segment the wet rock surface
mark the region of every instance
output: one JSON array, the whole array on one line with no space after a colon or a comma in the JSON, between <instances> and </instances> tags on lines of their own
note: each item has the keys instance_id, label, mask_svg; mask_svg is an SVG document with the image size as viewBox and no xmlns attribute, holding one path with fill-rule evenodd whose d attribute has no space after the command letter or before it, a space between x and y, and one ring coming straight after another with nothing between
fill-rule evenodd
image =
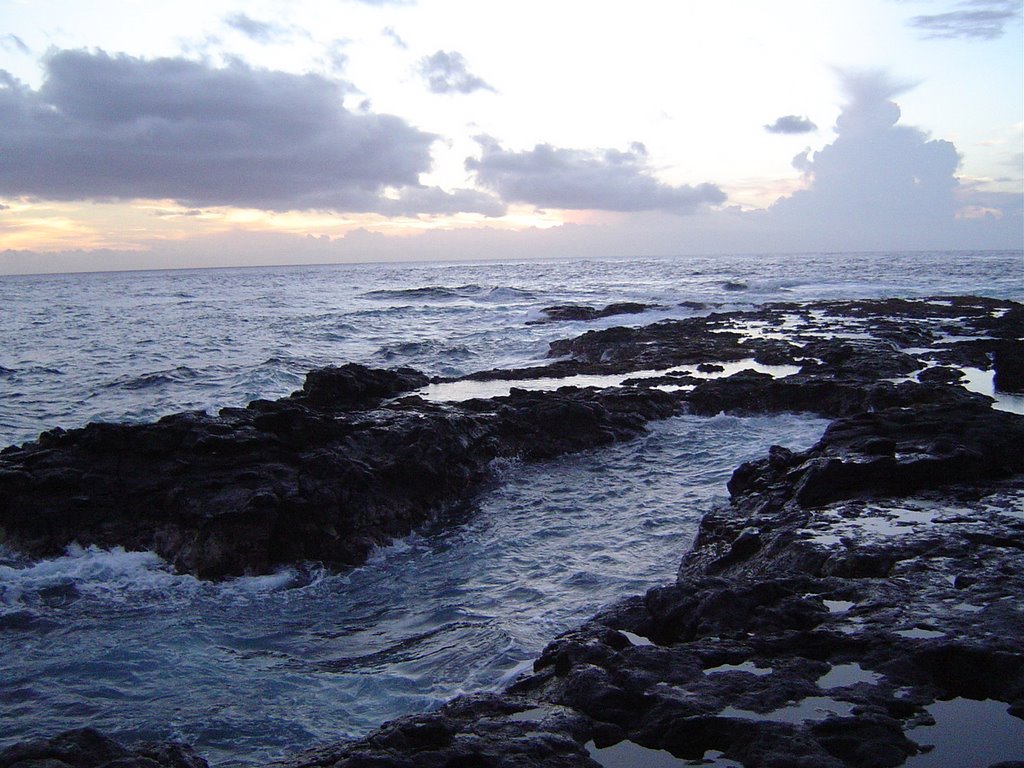
<instances>
[{"instance_id":1,"label":"wet rock surface","mask_svg":"<svg viewBox=\"0 0 1024 768\"><path fill-rule=\"evenodd\" d=\"M978 765L1022 765L1024 746L1024 417L991 408L991 399L960 387L964 367L992 371L1003 389L1016 388L1014 351L1024 335L1024 308L1011 302L969 297L786 305L595 332L552 345L553 364L514 372L486 372L477 378L525 379L574 373L658 371L621 387L512 393L507 397L439 405L407 393L422 383L415 371L365 372L353 366L317 374L293 397L211 415L180 414L150 425L94 425L71 432L55 431L0 456L0 514L8 541L34 557L53 553L70 540L158 549L183 569L214 577L306 558L355 564L370 546L468 500L489 481L488 461L507 454L537 460L637 435L648 420L678 413L812 411L835 419L817 444L800 453L779 448L736 469L729 484L730 504L706 513L692 547L683 541L677 582L622 601L550 643L528 673L503 693L458 698L436 712L396 720L363 739L315 748L280 766L597 766L615 744L639 766L651 749L707 764L819 768L895 766L929 750L957 749L941 742L944 705L957 706L959 730L966 735L998 722L972 757ZM93 754L89 735L75 759L6 751L0 766L43 765L184 765L117 748ZM748 370L719 378L712 367L751 360L800 368L784 378ZM121 526L130 509L138 522Z\"/></svg>"},{"instance_id":2,"label":"wet rock surface","mask_svg":"<svg viewBox=\"0 0 1024 768\"><path fill-rule=\"evenodd\" d=\"M425 377L410 371L388 372L350 366L311 372L302 391L278 401L255 401L244 409L224 409L217 416L183 412L146 425L91 424L80 430L46 432L38 441L0 453L0 520L8 546L30 557L56 556L70 543L155 551L181 571L208 578L268 572L281 565L313 560L344 567L361 564L373 547L405 534L433 517L464 507L491 479L490 462L497 457L547 458L636 436L650 418L663 418L679 411L678 399L664 392L566 390L549 393L512 392L511 396L453 406L426 403L418 398L381 405L384 398L425 382Z\"/></svg>"},{"instance_id":3,"label":"wet rock surface","mask_svg":"<svg viewBox=\"0 0 1024 768\"><path fill-rule=\"evenodd\" d=\"M80 729L67 732L51 739L26 742L0 751L0 768L208 768L208 764L187 745L173 742L147 743L138 745L130 750L92 729Z\"/></svg>"},{"instance_id":4,"label":"wet rock surface","mask_svg":"<svg viewBox=\"0 0 1024 768\"><path fill-rule=\"evenodd\" d=\"M556 321L588 321L617 315L630 314L639 314L659 307L655 305L634 302L620 302L607 305L600 309L587 305L581 305L571 304L546 307L540 311L545 315L545 319L530 321L531 324L537 324Z\"/></svg>"},{"instance_id":5,"label":"wet rock surface","mask_svg":"<svg viewBox=\"0 0 1024 768\"><path fill-rule=\"evenodd\" d=\"M961 702L960 734L980 729L996 711L1003 739L993 738L970 757L979 765L1022 765L1024 719L1024 485L1022 471L1023 417L990 409L988 399L969 394L951 380L878 382L879 370L906 365L900 356L886 362L874 343L856 364L844 353L834 355L828 379L802 373L775 392L769 376L744 373L696 387L688 400L694 409L760 412L793 408L838 416L816 446L799 453L773 447L766 458L738 467L730 483L731 503L706 515L675 583L623 601L549 644L528 674L501 696L457 700L437 713L395 721L367 739L318 750L288 762L287 766L424 765L602 765L610 745L626 746L625 757L640 766L654 750L711 765L778 766L896 766L931 749L939 725L931 712L942 702ZM955 341L934 350L936 360L960 365L977 360L975 347L963 354ZM445 734L443 742L404 744L392 735L408 728ZM916 303L897 304L905 315L927 315ZM853 304L853 315L871 317L865 305Z\"/></svg>"},{"instance_id":6,"label":"wet rock surface","mask_svg":"<svg viewBox=\"0 0 1024 768\"><path fill-rule=\"evenodd\" d=\"M435 714L396 721L367 739L297 757L287 766L446 765L449 758L480 765L599 765L600 749L613 744L631 744L642 766L644 750L664 750L684 761L718 755L743 766L897 766L933 744L931 707L946 700L963 702L968 719L957 726L963 732L984 728L992 714L990 706L970 721L972 705L994 704L1004 738L991 754L963 764L992 765L1021 758L1024 706L1024 617L1019 604L1024 582L1024 482L1019 474L1007 480L956 485L902 496L844 501L809 507L790 495L747 487L734 493L731 505L705 517L693 548L684 559L677 582L611 606L583 626L556 639L535 662L534 670L503 695L472 707L463 699ZM414 726L445 731L446 742L410 747L379 736ZM515 761L524 745L529 745L529 761ZM561 745L557 753L541 751L552 744Z\"/></svg>"}]
</instances>

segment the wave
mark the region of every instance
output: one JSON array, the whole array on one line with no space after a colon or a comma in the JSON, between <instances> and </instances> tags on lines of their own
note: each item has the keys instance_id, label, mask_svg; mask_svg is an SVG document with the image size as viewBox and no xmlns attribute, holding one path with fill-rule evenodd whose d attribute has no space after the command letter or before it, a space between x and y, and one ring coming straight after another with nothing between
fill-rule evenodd
<instances>
[{"instance_id":1,"label":"wave","mask_svg":"<svg viewBox=\"0 0 1024 768\"><path fill-rule=\"evenodd\" d=\"M429 359L434 362L442 363L446 361L473 359L476 355L470 348L461 344L449 344L439 340L425 340L427 341L403 342L382 346L373 354L376 359L388 361L401 358Z\"/></svg>"},{"instance_id":2,"label":"wave","mask_svg":"<svg viewBox=\"0 0 1024 768\"><path fill-rule=\"evenodd\" d=\"M19 614L26 610L62 607L86 597L121 603L139 600L144 604L156 600L163 604L193 599L203 594L216 600L237 603L284 591L314 586L332 575L321 565L312 565L284 568L271 574L239 577L216 583L203 582L190 575L177 573L156 553L149 551L127 551L123 547L105 548L70 544L62 556L25 564L12 557L4 557L0 569L0 615Z\"/></svg>"},{"instance_id":3,"label":"wave","mask_svg":"<svg viewBox=\"0 0 1024 768\"><path fill-rule=\"evenodd\" d=\"M76 601L86 594L103 595L124 591L163 592L169 587L172 579L195 579L173 575L165 561L153 552L127 551L120 547L107 550L92 546L86 548L73 543L68 547L64 556L37 562L22 567L0 564L0 612L20 611L28 607L56 607Z\"/></svg>"},{"instance_id":4,"label":"wave","mask_svg":"<svg viewBox=\"0 0 1024 768\"><path fill-rule=\"evenodd\" d=\"M456 287L430 286L402 289L380 289L360 294L359 298L398 300L414 298L425 299L445 299L472 296L483 290L479 285L471 284Z\"/></svg>"},{"instance_id":5,"label":"wave","mask_svg":"<svg viewBox=\"0 0 1024 768\"><path fill-rule=\"evenodd\" d=\"M170 384L176 384L191 381L201 377L201 373L187 366L178 366L171 369L149 372L136 376L122 377L108 384L107 387L131 390L141 390L160 387Z\"/></svg>"},{"instance_id":6,"label":"wave","mask_svg":"<svg viewBox=\"0 0 1024 768\"><path fill-rule=\"evenodd\" d=\"M396 301L413 299L430 300L471 299L492 302L501 302L534 299L534 294L528 290L507 286L497 286L487 287L473 284L451 287L438 285L403 289L384 289L371 291L360 294L359 298Z\"/></svg>"}]
</instances>

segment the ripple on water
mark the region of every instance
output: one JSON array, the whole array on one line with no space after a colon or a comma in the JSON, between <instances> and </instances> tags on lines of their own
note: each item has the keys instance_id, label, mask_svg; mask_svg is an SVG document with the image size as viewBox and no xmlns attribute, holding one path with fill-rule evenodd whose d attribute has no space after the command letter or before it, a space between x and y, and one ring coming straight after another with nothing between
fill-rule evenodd
<instances>
[{"instance_id":1,"label":"ripple on water","mask_svg":"<svg viewBox=\"0 0 1024 768\"><path fill-rule=\"evenodd\" d=\"M0 607L21 629L0 634L0 674L18 680L21 702L0 702L0 741L81 725L67 711L90 701L88 723L126 738L183 738L194 743L211 762L264 761L290 748L364 733L388 718L432 708L457 693L498 688L530 663L551 638L616 599L673 579L682 552L689 546L702 512L723 499L731 468L779 443L799 450L820 437L825 421L795 416L708 419L686 416L659 423L638 440L545 463L502 463L502 485L480 498L474 512L456 524L437 523L376 552L364 566L339 575L312 567L212 584L175 574L153 554L76 548L62 558L28 567L4 566ZM47 589L69 588L75 599L42 599ZM26 614L51 622L36 627Z\"/></svg>"}]
</instances>

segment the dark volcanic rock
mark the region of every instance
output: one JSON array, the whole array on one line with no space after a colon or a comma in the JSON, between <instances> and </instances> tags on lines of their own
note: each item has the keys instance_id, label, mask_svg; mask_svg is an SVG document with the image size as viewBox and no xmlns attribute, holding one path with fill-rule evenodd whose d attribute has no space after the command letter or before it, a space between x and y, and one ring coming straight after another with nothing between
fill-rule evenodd
<instances>
[{"instance_id":1,"label":"dark volcanic rock","mask_svg":"<svg viewBox=\"0 0 1024 768\"><path fill-rule=\"evenodd\" d=\"M551 345L551 355L565 358L539 369L478 374L479 378L527 378L588 372L663 371L656 381L693 383L663 369L745 360L801 366L801 373L781 379L751 371L700 383L684 395L639 388L515 390L507 397L442 406L413 398L386 401L421 382L416 372L371 373L349 366L323 373L293 397L224 411L219 417L185 413L142 427L94 425L72 432L55 431L0 455L0 516L10 542L34 554L51 553L71 539L158 548L185 568L214 576L301 559L357 563L367 547L453 505L487 482L487 462L498 455L540 459L637 435L647 420L677 413L684 402L692 413L809 411L837 419L808 451L772 447L766 457L737 467L729 483L730 502L707 513L673 583L622 601L550 643L527 674L503 694L458 698L436 712L397 719L363 739L315 749L280 764L284 768L384 766L589 766L602 748L620 743L642 765L646 750L667 750L680 759L703 760L710 749L749 768L868 768L896 766L923 750L936 700L1002 701L1009 719L1024 714L1024 451L1024 417L990 409L990 400L957 386L957 367L993 365L1002 389L1018 388L1023 307L1012 302L972 297L778 305L756 310L592 332ZM0 768L35 765L202 765L170 761L172 752L130 752L89 732L77 749L107 762L71 762L49 746L20 745L0 755Z\"/></svg>"},{"instance_id":2,"label":"dark volcanic rock","mask_svg":"<svg viewBox=\"0 0 1024 768\"><path fill-rule=\"evenodd\" d=\"M0 768L207 768L207 762L197 755L189 746L171 742L138 745L130 750L92 729L80 729L67 732L50 739L26 742L0 751Z\"/></svg>"},{"instance_id":3,"label":"dark volcanic rock","mask_svg":"<svg viewBox=\"0 0 1024 768\"><path fill-rule=\"evenodd\" d=\"M588 321L616 315L629 314L639 314L658 307L658 305L647 304L634 302L621 302L608 305L601 309L586 305L559 305L547 307L541 310L547 316L547 320L541 320L529 321L533 324L554 321Z\"/></svg>"},{"instance_id":4,"label":"dark volcanic rock","mask_svg":"<svg viewBox=\"0 0 1024 768\"><path fill-rule=\"evenodd\" d=\"M895 384L885 381L865 381L861 379L837 378L827 375L798 374L780 378L748 370L723 378L710 380L698 385L686 398L692 413L703 415L714 415L720 412L752 413L806 412L832 417L844 416L878 408L909 407L926 404L965 404L980 403L986 408L989 401L983 396L971 394L962 389L943 385L906 382Z\"/></svg>"},{"instance_id":5,"label":"dark volcanic rock","mask_svg":"<svg viewBox=\"0 0 1024 768\"><path fill-rule=\"evenodd\" d=\"M1024 393L1024 342L1018 339L1005 339L995 345L993 352L994 383L997 390L1015 393Z\"/></svg>"},{"instance_id":6,"label":"dark volcanic rock","mask_svg":"<svg viewBox=\"0 0 1024 768\"><path fill-rule=\"evenodd\" d=\"M471 401L463 406L478 412L491 412L494 416L494 428L500 442L502 454L518 456L529 459L544 459L633 437L641 433L647 421L672 416L680 411L680 401L677 396L657 390L609 389L599 391L563 388L555 392L535 392L514 389L510 396L489 401Z\"/></svg>"},{"instance_id":7,"label":"dark volcanic rock","mask_svg":"<svg viewBox=\"0 0 1024 768\"><path fill-rule=\"evenodd\" d=\"M350 414L345 418L328 418L311 406L287 400L227 411L220 416L181 414L146 425L91 424L80 430L44 434L38 442L0 454L0 517L9 545L34 557L57 555L71 542L154 550L181 570L208 578L269 571L277 565L310 559L345 565L359 564L372 546L404 532L448 506L465 502L467 489L479 488L487 473L486 429L479 417L439 411L420 414L392 410Z\"/></svg>"},{"instance_id":8,"label":"dark volcanic rock","mask_svg":"<svg viewBox=\"0 0 1024 768\"><path fill-rule=\"evenodd\" d=\"M641 328L618 327L588 332L574 339L551 342L549 357L570 356L582 371L609 372L630 370L667 368L675 365L738 360L753 356L751 348L741 346L740 334L718 329L724 316L713 314L707 317L699 317L655 323Z\"/></svg>"},{"instance_id":9,"label":"dark volcanic rock","mask_svg":"<svg viewBox=\"0 0 1024 768\"><path fill-rule=\"evenodd\" d=\"M898 408L863 413L831 423L821 440L808 451L780 459L778 454L738 468L729 483L729 492L735 496L756 492L791 497L802 506L813 506L865 495L900 496L949 484L990 478L1003 479L1024 470L1024 417L999 411L974 402L967 404L923 405L912 409Z\"/></svg>"},{"instance_id":10,"label":"dark volcanic rock","mask_svg":"<svg viewBox=\"0 0 1024 768\"><path fill-rule=\"evenodd\" d=\"M35 558L60 554L69 543L154 550L180 570L208 578L267 572L281 565L312 559L340 566L359 565L371 549L444 512L463 506L490 480L489 462L500 456L547 458L637 435L648 419L667 417L678 410L678 399L663 392L577 390L541 393L516 392L510 397L455 406L433 405L414 398L371 409L383 399L424 381L413 371L387 372L348 366L312 372L303 390L277 402L257 401L245 409L226 409L218 416L196 413L176 414L152 424L91 424L80 430L45 432L38 441L0 453L0 522L9 545Z\"/></svg>"},{"instance_id":11,"label":"dark volcanic rock","mask_svg":"<svg viewBox=\"0 0 1024 768\"><path fill-rule=\"evenodd\" d=\"M312 371L307 375L301 394L310 404L320 407L331 407L341 409L369 408L377 405L384 399L422 387L428 383L428 378L420 372L408 368L393 370L372 369L356 364L349 364L339 367L328 367Z\"/></svg>"}]
</instances>

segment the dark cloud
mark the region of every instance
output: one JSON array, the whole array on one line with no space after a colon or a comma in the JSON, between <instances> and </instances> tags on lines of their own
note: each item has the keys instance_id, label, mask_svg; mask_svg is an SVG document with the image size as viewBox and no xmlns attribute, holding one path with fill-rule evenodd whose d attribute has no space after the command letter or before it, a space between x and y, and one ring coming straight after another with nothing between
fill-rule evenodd
<instances>
[{"instance_id":1,"label":"dark cloud","mask_svg":"<svg viewBox=\"0 0 1024 768\"><path fill-rule=\"evenodd\" d=\"M240 12L226 18L225 22L228 26L259 43L268 43L290 34L287 28L275 23L262 21L253 18L244 13Z\"/></svg>"},{"instance_id":2,"label":"dark cloud","mask_svg":"<svg viewBox=\"0 0 1024 768\"><path fill-rule=\"evenodd\" d=\"M529 203L544 208L637 211L659 210L675 213L690 213L705 204L718 204L725 201L726 195L714 184L671 186L660 182L651 175L644 146L636 143L626 152L611 149L595 151L557 148L543 143L528 151L516 152L506 150L490 137L477 137L482 149L481 159L470 158L466 162L467 169L475 172L479 184L495 191L507 202Z\"/></svg>"},{"instance_id":3,"label":"dark cloud","mask_svg":"<svg viewBox=\"0 0 1024 768\"><path fill-rule=\"evenodd\" d=\"M897 227L910 229L953 219L958 205L956 194L958 184L955 174L961 160L953 144L942 140L932 140L922 130L897 124L901 114L899 106L891 99L912 86L894 81L881 72L841 73L848 100L836 122L837 139L819 151L798 155L793 164L808 178L809 187L776 204L773 209L778 214L794 214L811 224L847 229L882 232Z\"/></svg>"},{"instance_id":4,"label":"dark cloud","mask_svg":"<svg viewBox=\"0 0 1024 768\"><path fill-rule=\"evenodd\" d=\"M771 133L782 134L801 134L813 132L817 130L817 126L808 118L794 115L786 115L776 119L774 123L764 125L765 130Z\"/></svg>"},{"instance_id":5,"label":"dark cloud","mask_svg":"<svg viewBox=\"0 0 1024 768\"><path fill-rule=\"evenodd\" d=\"M494 91L495 89L478 76L472 74L468 71L467 64L463 56L457 52L447 52L439 50L432 55L421 60L420 67L420 72L427 80L431 91L438 94L457 93L467 94L480 90L487 90Z\"/></svg>"},{"instance_id":6,"label":"dark cloud","mask_svg":"<svg viewBox=\"0 0 1024 768\"><path fill-rule=\"evenodd\" d=\"M988 40L1001 37L1010 23L1020 21L1024 7L1024 0L967 0L957 5L958 10L942 13L916 16L907 23L922 31L926 38L968 38Z\"/></svg>"},{"instance_id":7,"label":"dark cloud","mask_svg":"<svg viewBox=\"0 0 1024 768\"><path fill-rule=\"evenodd\" d=\"M26 55L31 55L31 50L19 36L12 34L7 34L0 37L0 48L10 51L13 50Z\"/></svg>"},{"instance_id":8,"label":"dark cloud","mask_svg":"<svg viewBox=\"0 0 1024 768\"><path fill-rule=\"evenodd\" d=\"M172 199L189 208L228 205L274 210L374 211L390 206L387 189L419 188L419 175L431 167L430 147L436 137L389 115L351 113L342 106L343 84L313 74L301 75L254 69L238 62L224 68L178 58L150 60L82 51L59 51L47 57L43 86L34 91L0 69L0 195L21 195L60 200Z\"/></svg>"}]
</instances>

